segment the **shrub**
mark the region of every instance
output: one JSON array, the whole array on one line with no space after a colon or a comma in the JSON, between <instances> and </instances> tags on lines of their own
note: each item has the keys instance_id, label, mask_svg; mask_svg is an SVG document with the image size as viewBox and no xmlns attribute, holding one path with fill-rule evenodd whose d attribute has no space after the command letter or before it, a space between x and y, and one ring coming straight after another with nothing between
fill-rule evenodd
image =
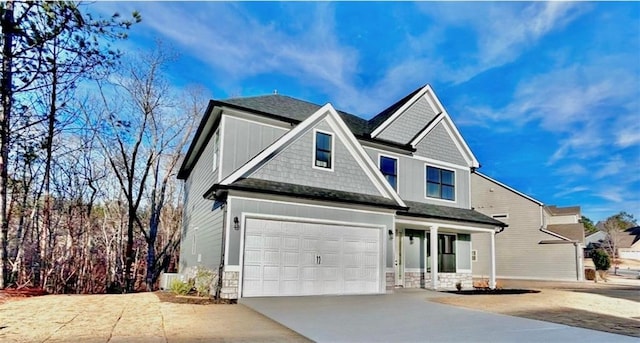
<instances>
[{"instance_id":1,"label":"shrub","mask_svg":"<svg viewBox=\"0 0 640 343\"><path fill-rule=\"evenodd\" d=\"M170 290L174 293L178 295L187 295L193 288L193 283L191 282L185 282L178 279L176 279L171 282L170 286Z\"/></svg>"},{"instance_id":2,"label":"shrub","mask_svg":"<svg viewBox=\"0 0 640 343\"><path fill-rule=\"evenodd\" d=\"M196 274L194 279L194 283L196 291L198 296L209 295L211 291L211 287L216 277L216 273L209 269L203 268L205 267L198 266L196 270Z\"/></svg>"},{"instance_id":3,"label":"shrub","mask_svg":"<svg viewBox=\"0 0 640 343\"><path fill-rule=\"evenodd\" d=\"M592 254L592 260L595 266L596 270L601 270L605 271L609 269L611 265L611 260L609 256L605 250L603 249L596 249Z\"/></svg>"}]
</instances>

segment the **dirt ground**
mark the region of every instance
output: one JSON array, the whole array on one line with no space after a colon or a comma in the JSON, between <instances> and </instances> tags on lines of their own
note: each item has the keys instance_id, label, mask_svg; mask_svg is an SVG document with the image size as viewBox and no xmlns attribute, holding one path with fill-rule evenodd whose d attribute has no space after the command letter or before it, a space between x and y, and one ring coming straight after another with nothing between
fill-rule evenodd
<instances>
[{"instance_id":1,"label":"dirt ground","mask_svg":"<svg viewBox=\"0 0 640 343\"><path fill-rule=\"evenodd\" d=\"M451 297L431 299L434 301L469 308L574 326L636 337L640 337L640 280L611 276L608 283L601 282L597 283L589 282L580 283L570 282L569 283L503 280L501 282L504 288L539 289L541 293L532 293L513 295L462 295Z\"/></svg>"},{"instance_id":2,"label":"dirt ground","mask_svg":"<svg viewBox=\"0 0 640 343\"><path fill-rule=\"evenodd\" d=\"M10 300L0 305L0 342L256 342L309 342L305 338L273 321L242 305L217 304L213 305L183 304L162 302L154 292L122 295L52 295Z\"/></svg>"},{"instance_id":3,"label":"dirt ground","mask_svg":"<svg viewBox=\"0 0 640 343\"><path fill-rule=\"evenodd\" d=\"M216 304L192 298L176 298L165 293L140 293L121 295L52 295L24 298L0 298L0 342L224 342L307 342L307 339L241 304ZM640 280L611 276L608 283L545 282L500 280L504 288L534 289L541 292L513 295L458 295L434 297L429 300L458 306L631 336L640 337Z\"/></svg>"}]
</instances>

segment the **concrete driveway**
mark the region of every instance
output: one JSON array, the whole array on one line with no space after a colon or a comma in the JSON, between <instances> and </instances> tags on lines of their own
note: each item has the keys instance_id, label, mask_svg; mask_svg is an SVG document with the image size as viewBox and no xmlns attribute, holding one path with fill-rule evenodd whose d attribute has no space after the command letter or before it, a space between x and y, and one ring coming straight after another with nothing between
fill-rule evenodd
<instances>
[{"instance_id":1,"label":"concrete driveway","mask_svg":"<svg viewBox=\"0 0 640 343\"><path fill-rule=\"evenodd\" d=\"M319 342L518 342L637 342L637 338L539 321L467 309L431 302L428 298L452 295L423 290L405 290L394 294L380 295L260 298L242 298L241 303L253 309L310 339Z\"/></svg>"}]
</instances>

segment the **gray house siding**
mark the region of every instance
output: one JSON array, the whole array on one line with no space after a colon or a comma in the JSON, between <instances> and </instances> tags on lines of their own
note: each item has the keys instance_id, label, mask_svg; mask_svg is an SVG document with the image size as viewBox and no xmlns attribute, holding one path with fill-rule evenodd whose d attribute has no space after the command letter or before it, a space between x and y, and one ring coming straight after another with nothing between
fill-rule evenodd
<instances>
[{"instance_id":1,"label":"gray house siding","mask_svg":"<svg viewBox=\"0 0 640 343\"><path fill-rule=\"evenodd\" d=\"M469 196L469 177L470 171L467 169L454 168L431 163L404 155L385 152L368 147L364 149L377 167L379 164L379 154L392 157L398 159L398 193L402 199L412 201L462 208L470 208L471 204ZM425 164L446 169L455 171L456 179L456 193L455 202L443 201L426 197L426 187Z\"/></svg>"},{"instance_id":2,"label":"gray house siding","mask_svg":"<svg viewBox=\"0 0 640 343\"><path fill-rule=\"evenodd\" d=\"M289 183L294 183L302 185L373 195L382 195L343 143L324 119L314 127L325 132L332 132L335 145L335 150L332 154L333 171L313 168L314 148L314 130L311 129L289 145L250 176L254 178Z\"/></svg>"},{"instance_id":3,"label":"gray house siding","mask_svg":"<svg viewBox=\"0 0 640 343\"><path fill-rule=\"evenodd\" d=\"M222 178L224 178L243 165L287 132L285 129L240 119L225 115L222 142Z\"/></svg>"},{"instance_id":4,"label":"gray house siding","mask_svg":"<svg viewBox=\"0 0 640 343\"><path fill-rule=\"evenodd\" d=\"M422 139L416 146L416 155L451 163L461 165L467 165L467 162L458 149L453 140L446 130L442 121Z\"/></svg>"},{"instance_id":5,"label":"gray house siding","mask_svg":"<svg viewBox=\"0 0 640 343\"><path fill-rule=\"evenodd\" d=\"M496 276L506 278L544 279L551 280L578 280L575 252L574 244L539 244L540 241L556 239L540 231L542 224L540 205L476 174L472 174L472 206L478 211L489 216L500 214L508 214L508 219L498 218L510 225L504 231L496 235L495 241L496 251ZM472 248L477 251L477 262L471 263L474 276L489 276L490 256L489 252L490 244L489 237L481 234L472 234Z\"/></svg>"},{"instance_id":6,"label":"gray house siding","mask_svg":"<svg viewBox=\"0 0 640 343\"><path fill-rule=\"evenodd\" d=\"M409 143L412 138L416 135L437 115L430 106L427 99L423 96L411 106L390 124L379 134L378 138L403 144Z\"/></svg>"},{"instance_id":7,"label":"gray house siding","mask_svg":"<svg viewBox=\"0 0 640 343\"><path fill-rule=\"evenodd\" d=\"M236 217L241 218L243 213L284 216L286 217L305 218L352 223L368 224L378 226L385 226L382 233L383 241L386 241L386 246L383 250L387 251L385 260L387 268L393 268L393 254L388 252L393 252L393 240L388 239L387 231L394 228L394 213L381 213L363 212L354 210L306 205L300 205L292 203L274 202L263 200L255 200L243 198L230 198L228 201L228 215L230 219ZM228 265L234 266L238 266L240 262L241 244L241 230L229 230L228 245L229 243L228 261Z\"/></svg>"},{"instance_id":8,"label":"gray house siding","mask_svg":"<svg viewBox=\"0 0 640 343\"><path fill-rule=\"evenodd\" d=\"M222 210L212 211L213 201L204 199L203 195L214 182L217 173L213 169L213 146L210 142L205 149L185 183L185 197L182 236L179 273L185 273L188 269L198 265L202 265L208 268L215 268L220 260L222 224ZM192 250L194 235L196 240L196 252ZM199 254L201 262L197 262Z\"/></svg>"}]
</instances>

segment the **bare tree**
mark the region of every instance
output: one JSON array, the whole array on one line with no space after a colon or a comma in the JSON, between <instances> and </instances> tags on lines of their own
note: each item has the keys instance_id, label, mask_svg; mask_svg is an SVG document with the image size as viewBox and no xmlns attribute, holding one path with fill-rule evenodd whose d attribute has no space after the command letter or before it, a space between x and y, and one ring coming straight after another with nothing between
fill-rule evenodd
<instances>
[{"instance_id":1,"label":"bare tree","mask_svg":"<svg viewBox=\"0 0 640 343\"><path fill-rule=\"evenodd\" d=\"M10 132L12 113L16 112L15 95L20 92L22 98L28 99L30 94L37 90L46 90L45 119L36 119L28 125L36 125L42 122L47 122L47 126L44 145L46 152L44 179L45 191L45 228L50 232L50 182L52 153L51 148L55 125L60 108L64 107L68 95L75 87L75 81L87 76L97 67L107 65L118 57L118 52L102 47L99 37L105 39L126 37L124 31L140 19L139 14L134 13L133 20L119 20L117 15L107 19L94 20L90 14L81 12L78 2L65 1L53 2L9 1L0 5L3 37L2 42L2 56L3 60L1 98L2 110L0 116L0 218L2 225L0 240L1 251L0 258L0 288L4 288L7 268L7 244L9 225L9 214L7 210L7 189L9 174L7 165L11 140ZM34 100L26 100L33 105Z\"/></svg>"},{"instance_id":2,"label":"bare tree","mask_svg":"<svg viewBox=\"0 0 640 343\"><path fill-rule=\"evenodd\" d=\"M636 219L629 213L623 211L606 219L602 225L603 231L607 233L607 237L605 244L607 250L609 254L614 260L614 264L616 264L615 258L616 260L618 257L618 250L622 236L626 235L625 230L637 225Z\"/></svg>"},{"instance_id":3,"label":"bare tree","mask_svg":"<svg viewBox=\"0 0 640 343\"><path fill-rule=\"evenodd\" d=\"M167 184L174 174L179 156L189 137L195 122L195 115L191 112L176 112L176 101L164 76L163 69L173 56L159 45L154 52L138 56L124 67L121 74L111 79L109 84L101 83L100 88L105 106L101 116L95 118L102 131L100 142L113 173L121 189L127 210L125 261L124 277L126 291L133 291L135 283L134 262L140 260L135 248L136 232L140 232L147 244L146 277L149 289L157 277L158 271L157 261L159 257L163 258L171 245L161 247L160 256L156 256L156 241L161 221L160 216L166 203ZM144 218L148 218L146 224Z\"/></svg>"}]
</instances>

